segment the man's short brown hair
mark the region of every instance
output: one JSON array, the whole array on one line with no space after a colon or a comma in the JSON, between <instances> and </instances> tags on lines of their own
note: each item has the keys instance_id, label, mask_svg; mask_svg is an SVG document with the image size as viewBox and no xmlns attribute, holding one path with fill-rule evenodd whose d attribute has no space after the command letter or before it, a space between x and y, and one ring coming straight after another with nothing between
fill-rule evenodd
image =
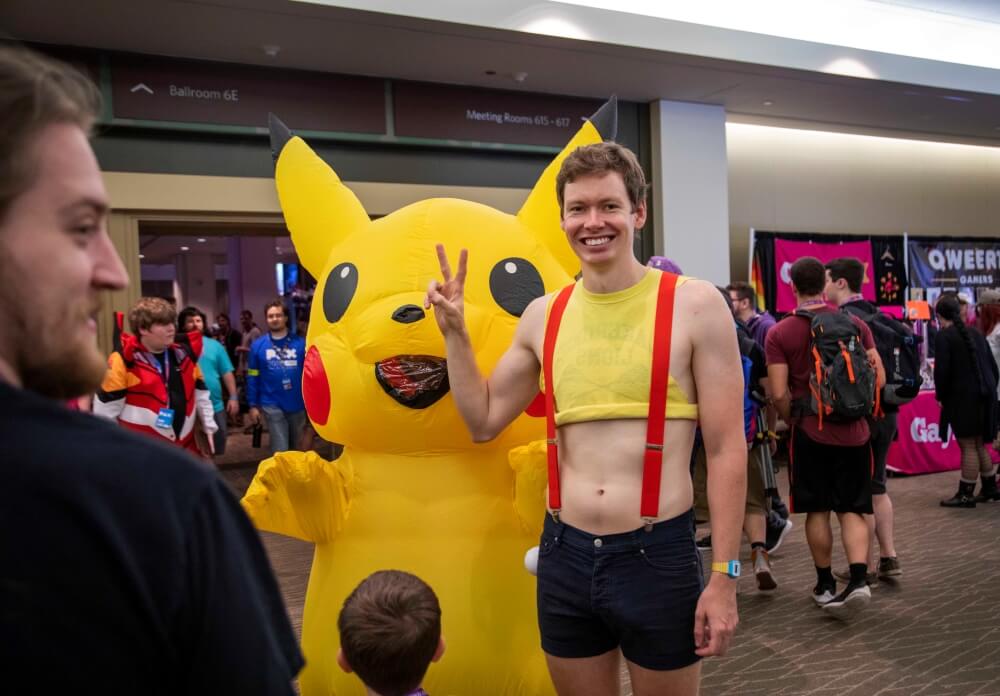
<instances>
[{"instance_id":1,"label":"man's short brown hair","mask_svg":"<svg viewBox=\"0 0 1000 696\"><path fill-rule=\"evenodd\" d=\"M130 329L134 335L138 336L141 330L148 330L155 324L174 324L177 316L176 310L164 299L157 297L142 297L131 308L128 316Z\"/></svg>"},{"instance_id":2,"label":"man's short brown hair","mask_svg":"<svg viewBox=\"0 0 1000 696\"><path fill-rule=\"evenodd\" d=\"M290 318L289 317L289 311L285 303L280 299L276 299L271 301L266 304L264 310L264 314L265 318L270 308L277 307L281 309L286 319Z\"/></svg>"},{"instance_id":3,"label":"man's short brown hair","mask_svg":"<svg viewBox=\"0 0 1000 696\"><path fill-rule=\"evenodd\" d=\"M727 293L736 293L738 300L749 300L751 308L756 308L756 293L753 287L748 283L744 281L737 281L730 284L726 288Z\"/></svg>"},{"instance_id":4,"label":"man's short brown hair","mask_svg":"<svg viewBox=\"0 0 1000 696\"><path fill-rule=\"evenodd\" d=\"M838 280L842 279L846 280L848 288L854 293L861 293L865 272L864 264L859 259L852 257L840 257L827 263L825 267L829 272L831 280Z\"/></svg>"},{"instance_id":5,"label":"man's short brown hair","mask_svg":"<svg viewBox=\"0 0 1000 696\"><path fill-rule=\"evenodd\" d=\"M26 155L40 131L50 125L60 123L76 124L88 133L100 110L100 92L92 82L71 66L21 47L0 45L0 220L2 220L13 201L33 185L38 164Z\"/></svg>"},{"instance_id":6,"label":"man's short brown hair","mask_svg":"<svg viewBox=\"0 0 1000 696\"><path fill-rule=\"evenodd\" d=\"M633 211L645 200L648 187L643 170L634 153L619 144L610 142L603 142L579 147L567 156L562 164L556 180L556 190L558 202L561 212L564 206L564 193L566 184L573 182L582 177L616 172L622 177Z\"/></svg>"},{"instance_id":7,"label":"man's short brown hair","mask_svg":"<svg viewBox=\"0 0 1000 696\"><path fill-rule=\"evenodd\" d=\"M826 283L826 270L823 264L816 257L801 257L792 264L790 271L790 276L793 286L799 295L808 297L822 294Z\"/></svg>"},{"instance_id":8,"label":"man's short brown hair","mask_svg":"<svg viewBox=\"0 0 1000 696\"><path fill-rule=\"evenodd\" d=\"M341 647L346 661L367 687L383 696L402 696L418 688L438 648L441 634L441 610L436 596L431 588L417 576L401 571L387 570L375 572L363 581L346 599L338 619Z\"/></svg>"}]
</instances>

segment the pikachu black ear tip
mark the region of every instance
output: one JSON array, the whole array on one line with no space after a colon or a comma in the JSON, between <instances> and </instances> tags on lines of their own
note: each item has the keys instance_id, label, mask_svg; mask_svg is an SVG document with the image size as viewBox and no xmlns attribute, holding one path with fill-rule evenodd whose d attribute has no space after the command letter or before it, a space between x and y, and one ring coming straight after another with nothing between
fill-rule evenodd
<instances>
[{"instance_id":1,"label":"pikachu black ear tip","mask_svg":"<svg viewBox=\"0 0 1000 696\"><path fill-rule=\"evenodd\" d=\"M612 95L589 119L591 123L597 130L603 141L613 141L617 135L618 116L617 101L616 95Z\"/></svg>"},{"instance_id":2,"label":"pikachu black ear tip","mask_svg":"<svg viewBox=\"0 0 1000 696\"><path fill-rule=\"evenodd\" d=\"M292 139L293 134L287 126L273 113L268 113L268 122L270 137L271 152L273 160L276 164L282 150L287 142Z\"/></svg>"}]
</instances>

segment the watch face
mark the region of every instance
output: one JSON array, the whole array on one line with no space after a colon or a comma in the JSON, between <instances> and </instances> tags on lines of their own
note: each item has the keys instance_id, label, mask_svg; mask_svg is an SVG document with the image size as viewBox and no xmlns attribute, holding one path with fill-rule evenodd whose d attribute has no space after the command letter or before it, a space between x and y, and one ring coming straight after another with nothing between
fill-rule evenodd
<instances>
[{"instance_id":1,"label":"watch face","mask_svg":"<svg viewBox=\"0 0 1000 696\"><path fill-rule=\"evenodd\" d=\"M734 578L740 577L741 573L741 565L740 561L730 561L730 576Z\"/></svg>"}]
</instances>

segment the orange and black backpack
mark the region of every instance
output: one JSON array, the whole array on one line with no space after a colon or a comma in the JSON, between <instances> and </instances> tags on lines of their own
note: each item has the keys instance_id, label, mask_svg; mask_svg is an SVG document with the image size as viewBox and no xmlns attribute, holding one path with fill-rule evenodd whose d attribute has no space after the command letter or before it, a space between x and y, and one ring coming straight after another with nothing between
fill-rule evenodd
<instances>
[{"instance_id":1,"label":"orange and black backpack","mask_svg":"<svg viewBox=\"0 0 1000 696\"><path fill-rule=\"evenodd\" d=\"M798 309L794 314L810 321L811 342L810 350L813 361L809 382L810 395L798 401L796 414L817 414L821 430L824 420L846 422L873 415L878 409L878 394L876 373L869 361L862 339L862 331L847 314L836 312L814 313Z\"/></svg>"}]
</instances>

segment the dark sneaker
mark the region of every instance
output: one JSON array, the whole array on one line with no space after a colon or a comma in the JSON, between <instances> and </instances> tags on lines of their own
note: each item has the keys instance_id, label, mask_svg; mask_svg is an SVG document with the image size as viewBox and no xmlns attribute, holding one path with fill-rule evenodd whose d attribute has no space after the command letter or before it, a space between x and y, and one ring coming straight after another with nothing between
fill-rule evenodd
<instances>
[{"instance_id":1,"label":"dark sneaker","mask_svg":"<svg viewBox=\"0 0 1000 696\"><path fill-rule=\"evenodd\" d=\"M870 602L871 596L870 588L866 585L854 587L849 585L845 590L831 600L823 604L821 608L829 614L841 620L849 620L858 613Z\"/></svg>"},{"instance_id":2,"label":"dark sneaker","mask_svg":"<svg viewBox=\"0 0 1000 696\"><path fill-rule=\"evenodd\" d=\"M767 525L765 544L766 551L770 554L775 552L780 546L783 541L794 526L790 519L786 519L781 526L772 527L771 525Z\"/></svg>"},{"instance_id":3,"label":"dark sneaker","mask_svg":"<svg viewBox=\"0 0 1000 696\"><path fill-rule=\"evenodd\" d=\"M821 607L833 600L836 596L836 584L818 584L814 587L813 594L813 599L817 605Z\"/></svg>"},{"instance_id":4,"label":"dark sneaker","mask_svg":"<svg viewBox=\"0 0 1000 696\"><path fill-rule=\"evenodd\" d=\"M777 514L783 519L787 520L789 517L789 511L787 506L781 498L776 496L771 496L771 510Z\"/></svg>"},{"instance_id":5,"label":"dark sneaker","mask_svg":"<svg viewBox=\"0 0 1000 696\"><path fill-rule=\"evenodd\" d=\"M709 534L701 539L696 541L696 546L699 551L710 551L712 546L711 535Z\"/></svg>"},{"instance_id":6,"label":"dark sneaker","mask_svg":"<svg viewBox=\"0 0 1000 696\"><path fill-rule=\"evenodd\" d=\"M902 575L902 571L898 559L895 557L882 557L879 562L877 575L882 578L897 577Z\"/></svg>"},{"instance_id":7,"label":"dark sneaker","mask_svg":"<svg viewBox=\"0 0 1000 696\"><path fill-rule=\"evenodd\" d=\"M763 592L769 592L777 589L777 584L772 573L769 561L768 553L764 550L759 548L754 548L751 555L753 570L757 581L758 589Z\"/></svg>"},{"instance_id":8,"label":"dark sneaker","mask_svg":"<svg viewBox=\"0 0 1000 696\"><path fill-rule=\"evenodd\" d=\"M878 587L879 581L879 574L873 571L866 574L866 584L873 589ZM849 582L851 578L849 569L839 570L834 572L835 577Z\"/></svg>"}]
</instances>

